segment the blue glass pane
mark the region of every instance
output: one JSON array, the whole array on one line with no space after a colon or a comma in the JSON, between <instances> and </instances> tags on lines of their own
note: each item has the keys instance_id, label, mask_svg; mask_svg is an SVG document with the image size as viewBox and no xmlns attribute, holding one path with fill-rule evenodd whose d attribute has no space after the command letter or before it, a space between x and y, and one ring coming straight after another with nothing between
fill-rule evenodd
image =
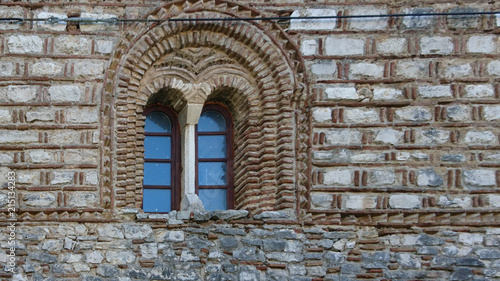
<instances>
[{"instance_id":1,"label":"blue glass pane","mask_svg":"<svg viewBox=\"0 0 500 281\"><path fill-rule=\"evenodd\" d=\"M199 196L201 200L203 203L205 210L209 211L220 210L227 210L227 190L225 189L199 189Z\"/></svg>"},{"instance_id":2,"label":"blue glass pane","mask_svg":"<svg viewBox=\"0 0 500 281\"><path fill-rule=\"evenodd\" d=\"M198 136L198 158L226 158L226 135L217 135L215 136Z\"/></svg>"},{"instance_id":3,"label":"blue glass pane","mask_svg":"<svg viewBox=\"0 0 500 281\"><path fill-rule=\"evenodd\" d=\"M226 162L198 162L198 185L226 185L226 172L227 168L226 166Z\"/></svg>"},{"instance_id":4,"label":"blue glass pane","mask_svg":"<svg viewBox=\"0 0 500 281\"><path fill-rule=\"evenodd\" d=\"M144 185L164 185L171 186L171 163L157 163L145 162L144 165Z\"/></svg>"},{"instance_id":5,"label":"blue glass pane","mask_svg":"<svg viewBox=\"0 0 500 281\"><path fill-rule=\"evenodd\" d=\"M146 212L171 212L171 190L165 189L143 189L143 210Z\"/></svg>"},{"instance_id":6,"label":"blue glass pane","mask_svg":"<svg viewBox=\"0 0 500 281\"><path fill-rule=\"evenodd\" d=\"M171 131L171 124L170 120L167 115L162 112L156 111L155 111L148 114L145 121L145 132L152 133L170 133Z\"/></svg>"},{"instance_id":7,"label":"blue glass pane","mask_svg":"<svg viewBox=\"0 0 500 281\"><path fill-rule=\"evenodd\" d=\"M226 131L226 123L225 119L222 114L216 111L211 110L213 111L207 111L203 113L200 117L198 125L198 132L222 132Z\"/></svg>"},{"instance_id":8,"label":"blue glass pane","mask_svg":"<svg viewBox=\"0 0 500 281\"><path fill-rule=\"evenodd\" d=\"M163 136L146 136L144 142L145 154L145 158L150 159L171 159L171 137Z\"/></svg>"}]
</instances>

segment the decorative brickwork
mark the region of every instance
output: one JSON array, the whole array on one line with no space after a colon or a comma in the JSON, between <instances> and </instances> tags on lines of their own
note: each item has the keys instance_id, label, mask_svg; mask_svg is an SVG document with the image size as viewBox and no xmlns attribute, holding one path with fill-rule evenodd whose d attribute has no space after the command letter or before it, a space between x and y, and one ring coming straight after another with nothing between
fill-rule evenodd
<instances>
[{"instance_id":1,"label":"decorative brickwork","mask_svg":"<svg viewBox=\"0 0 500 281\"><path fill-rule=\"evenodd\" d=\"M235 117L235 208L258 212L266 210L296 209L296 171L295 138L300 134L293 128L295 110L308 89L299 86L303 79L299 74L305 69L292 43L277 24L210 22L203 23L187 22L169 22L146 29L142 23L131 29L123 42L118 45L105 88L103 105L116 107L116 112L106 117L112 127L116 115L116 153L110 141L109 157L106 153L103 159L117 155L117 161L111 169L117 169L116 196L113 200L116 207L140 207L142 188L142 135L144 120L139 115L152 95L164 89L175 89L184 95L181 99L162 101L179 112L186 100L203 103L207 96L193 97L205 91L209 99L227 103ZM230 11L233 16L242 17L248 13L259 14L240 5L224 3L216 6L213 2L198 2L191 7L189 2L166 5L150 16L157 19L181 17L220 18ZM302 181L306 178L306 156L298 153L303 164L301 169ZM187 89L186 83L206 90ZM278 42L285 39L292 48ZM104 134L104 138L114 139L113 135ZM178 5L187 5L181 13ZM307 130L300 133L307 140ZM303 123L308 124L307 119Z\"/></svg>"}]
</instances>

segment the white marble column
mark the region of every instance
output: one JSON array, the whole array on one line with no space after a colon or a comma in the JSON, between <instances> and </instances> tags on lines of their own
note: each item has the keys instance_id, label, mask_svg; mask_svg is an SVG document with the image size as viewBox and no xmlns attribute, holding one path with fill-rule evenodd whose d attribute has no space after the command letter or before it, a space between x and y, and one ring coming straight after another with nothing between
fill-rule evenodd
<instances>
[{"instance_id":1,"label":"white marble column","mask_svg":"<svg viewBox=\"0 0 500 281\"><path fill-rule=\"evenodd\" d=\"M182 161L181 184L181 211L185 211L204 210L203 204L195 192L196 155L195 136L195 127L198 122L204 104L192 103L188 103L182 110L179 117L181 133L181 157Z\"/></svg>"}]
</instances>

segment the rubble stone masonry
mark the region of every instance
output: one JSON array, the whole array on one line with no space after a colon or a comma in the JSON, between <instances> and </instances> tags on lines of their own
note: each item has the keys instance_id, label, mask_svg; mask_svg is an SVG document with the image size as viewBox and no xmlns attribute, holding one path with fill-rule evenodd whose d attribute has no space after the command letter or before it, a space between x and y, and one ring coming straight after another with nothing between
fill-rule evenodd
<instances>
[{"instance_id":1,"label":"rubble stone masonry","mask_svg":"<svg viewBox=\"0 0 500 281\"><path fill-rule=\"evenodd\" d=\"M44 280L124 281L141 280L263 280L336 281L359 280L500 280L500 14L459 15L455 13L500 12L498 1L448 0L313 1L305 0L249 1L199 0L161 1L157 0L27 1L1 1L0 18L53 19L12 23L0 20L0 280ZM164 214L145 213L141 210L144 154L144 108L161 103L179 114L189 103L219 102L227 106L234 119L234 168L235 210L223 211L180 210ZM215 21L224 18L284 17L279 20ZM70 18L106 19L110 22L77 22ZM309 20L288 17L340 16L336 18ZM144 22L118 22L113 19L150 19ZM452 13L456 15L419 16L434 13ZM347 18L351 16L382 15L378 17Z\"/></svg>"}]
</instances>

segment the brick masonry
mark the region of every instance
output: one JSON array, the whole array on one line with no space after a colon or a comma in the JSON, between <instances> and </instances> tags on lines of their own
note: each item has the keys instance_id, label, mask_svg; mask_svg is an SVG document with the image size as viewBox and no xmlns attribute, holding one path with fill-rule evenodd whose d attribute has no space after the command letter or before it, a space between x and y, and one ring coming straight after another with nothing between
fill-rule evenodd
<instances>
[{"instance_id":1,"label":"brick masonry","mask_svg":"<svg viewBox=\"0 0 500 281\"><path fill-rule=\"evenodd\" d=\"M108 24L42 23L0 24L0 169L2 178L10 171L16 171L18 219L18 270L13 274L1 271L0 278L16 280L341 280L375 279L497 280L500 276L500 203L499 84L500 68L499 15L472 16L404 17L237 23L184 22ZM181 83L207 83L212 94L208 100L226 103L235 118L235 208L249 212L145 214L140 210L142 199L143 107L159 100L179 112L184 104ZM47 3L3 2L0 6L0 17L60 17L133 18L306 16L499 11L499 4L479 1L461 5L451 1L426 1L420 3L384 1L354 5L339 1L320 4L307 1L242 2L210 1L164 3L160 1L97 1L93 3ZM7 198L5 188L0 193L0 226L7 225ZM1 233L0 263L8 262L7 233Z\"/></svg>"}]
</instances>

